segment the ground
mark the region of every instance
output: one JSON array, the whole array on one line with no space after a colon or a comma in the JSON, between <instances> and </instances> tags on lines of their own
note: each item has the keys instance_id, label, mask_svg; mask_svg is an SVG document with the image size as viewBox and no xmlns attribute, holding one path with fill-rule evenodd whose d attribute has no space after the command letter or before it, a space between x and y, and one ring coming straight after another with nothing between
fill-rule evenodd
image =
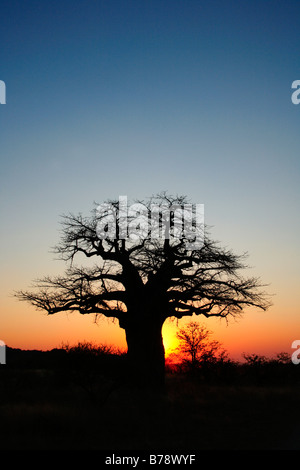
<instances>
[{"instance_id":1,"label":"ground","mask_svg":"<svg viewBox=\"0 0 300 470\"><path fill-rule=\"evenodd\" d=\"M292 379L287 374L287 380L276 379L275 383L256 374L235 377L235 370L223 380L179 373L168 373L166 379L166 390L164 394L132 388L116 378L115 372L123 368L117 363L125 358L108 363L109 367L102 367L101 373L94 366L90 369L83 367L81 362L64 363L63 367L54 366L46 360L43 368L38 360L34 365L30 361L11 367L7 364L0 366L0 423L0 450L102 450L115 452L125 450L190 452L204 450L253 450L300 449L300 437L297 430L300 419L299 399L300 385L297 377Z\"/></svg>"}]
</instances>

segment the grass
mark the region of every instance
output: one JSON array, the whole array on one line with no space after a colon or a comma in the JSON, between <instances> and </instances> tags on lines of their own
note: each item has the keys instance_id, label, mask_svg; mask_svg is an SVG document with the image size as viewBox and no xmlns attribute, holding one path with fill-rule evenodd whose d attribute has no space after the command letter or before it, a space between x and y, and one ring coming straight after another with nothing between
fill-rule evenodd
<instances>
[{"instance_id":1,"label":"grass","mask_svg":"<svg viewBox=\"0 0 300 470\"><path fill-rule=\"evenodd\" d=\"M209 379L180 372L167 374L165 395L130 388L117 380L124 366L124 356L112 353L101 355L93 362L67 354L58 354L54 360L39 355L39 360L27 359L22 364L19 360L0 367L0 450L112 450L175 451L228 450L255 450L300 449L296 432L300 417L299 403L300 381L297 366L283 368L273 381L266 375L258 381L252 370L236 368L225 380L213 374ZM291 379L291 370L295 373Z\"/></svg>"}]
</instances>

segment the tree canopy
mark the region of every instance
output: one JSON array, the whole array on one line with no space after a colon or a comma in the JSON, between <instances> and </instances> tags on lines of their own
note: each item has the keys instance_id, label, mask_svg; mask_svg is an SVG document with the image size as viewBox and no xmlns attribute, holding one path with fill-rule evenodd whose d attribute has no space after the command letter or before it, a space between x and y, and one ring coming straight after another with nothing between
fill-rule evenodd
<instances>
[{"instance_id":1,"label":"tree canopy","mask_svg":"<svg viewBox=\"0 0 300 470\"><path fill-rule=\"evenodd\" d=\"M127 312L135 298L141 304L149 292L155 293L156 306L159 311L163 309L165 318L172 316L180 318L194 314L209 317L216 316L220 317L237 316L249 305L265 310L269 305L265 293L260 290L262 286L256 277L243 278L240 272L248 266L244 263L247 255L236 255L232 251L220 247L218 243L211 240L206 230L203 235L203 243L200 249L188 249L186 237L152 239L149 233L126 239L118 237L118 232L114 238L99 238L97 233L99 224L108 214L99 215L96 208L90 217L71 214L63 216L62 224L63 228L61 241L54 251L70 264L64 276L46 277L35 282L36 292L20 291L16 294L20 299L29 301L36 307L53 314L63 311L77 311L83 314L94 314L117 318L121 325L126 319ZM164 194L151 199L144 205L149 213L154 201L170 208L188 203L184 196L171 197ZM76 266L73 260L81 254L87 259L97 259L97 264L90 266ZM119 201L107 201L109 205L117 211L119 207ZM120 218L117 214L116 225L118 231ZM168 222L172 228L171 217Z\"/></svg>"},{"instance_id":2,"label":"tree canopy","mask_svg":"<svg viewBox=\"0 0 300 470\"><path fill-rule=\"evenodd\" d=\"M137 201L128 208L121 198L96 206L89 217L71 214L63 216L61 240L54 252L69 264L64 276L46 277L36 281L34 291L20 291L16 294L19 299L27 301L37 308L44 310L50 315L65 311L76 311L82 314L93 314L118 319L120 327L125 329L129 356L134 364L134 375L138 375L143 368L147 367L147 377L164 376L164 350L161 332L163 324L168 317L180 319L185 316L200 315L207 317L237 317L249 306L265 310L270 304L259 280L255 277L243 277L241 271L246 268L245 255L236 255L232 251L221 247L211 239L199 208L194 209L185 196L173 196L163 193L143 201ZM85 265L79 264L83 257Z\"/></svg>"}]
</instances>

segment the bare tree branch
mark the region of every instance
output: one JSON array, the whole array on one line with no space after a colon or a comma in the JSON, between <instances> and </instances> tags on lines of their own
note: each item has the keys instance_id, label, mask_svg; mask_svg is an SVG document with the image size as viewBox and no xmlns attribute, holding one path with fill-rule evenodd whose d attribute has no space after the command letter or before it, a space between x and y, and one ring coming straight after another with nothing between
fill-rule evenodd
<instances>
[{"instance_id":1,"label":"bare tree branch","mask_svg":"<svg viewBox=\"0 0 300 470\"><path fill-rule=\"evenodd\" d=\"M206 229L203 246L198 249L188 249L184 235L179 239L152 239L150 233L135 240L119 238L120 234L118 212L115 217L117 235L113 238L100 239L97 234L97 224L102 217L95 208L90 217L70 214L63 216L61 241L55 248L55 253L70 264L64 276L51 278L47 277L35 283L36 292L17 292L16 296L51 314L64 311L77 311L83 314L91 313L118 318L124 326L131 320L138 321L144 316L153 321L162 321L169 316L181 317L189 315L218 316L223 318L229 316L239 316L245 308L250 306L265 310L271 305L265 293L261 291L262 286L259 280L253 277L244 279L239 272L249 267L245 263L246 254L239 256L226 249L220 248L218 244L210 239ZM150 211L153 203L161 203L168 207L185 204L187 200L185 196L172 196L162 193L149 199L144 205ZM80 255L87 259L93 258L97 261L92 268L76 266L75 262ZM118 201L110 201L114 210L118 210Z\"/></svg>"}]
</instances>

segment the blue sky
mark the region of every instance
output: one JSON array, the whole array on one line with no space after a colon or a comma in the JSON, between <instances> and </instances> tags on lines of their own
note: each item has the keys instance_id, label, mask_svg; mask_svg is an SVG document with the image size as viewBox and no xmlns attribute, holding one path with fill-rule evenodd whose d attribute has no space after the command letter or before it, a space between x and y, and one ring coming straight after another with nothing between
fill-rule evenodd
<instances>
[{"instance_id":1,"label":"blue sky","mask_svg":"<svg viewBox=\"0 0 300 470\"><path fill-rule=\"evenodd\" d=\"M20 324L15 315L25 309L23 305L16 305L10 294L14 288L26 288L35 277L64 268L53 263L49 249L58 241L59 215L70 211L88 214L94 203L121 195L142 199L162 190L186 195L195 203L204 203L206 222L211 225L215 237L238 252L249 251L249 263L276 294L274 313L280 324L283 308L291 322L298 322L299 248L299 145L300 107L291 103L291 83L300 78L299 33L300 5L298 0L220 1L118 1L11 1L1 3L0 32L0 79L6 82L8 104L0 106L1 209L1 265L2 277L0 323L3 318L3 341L8 324Z\"/></svg>"}]
</instances>

